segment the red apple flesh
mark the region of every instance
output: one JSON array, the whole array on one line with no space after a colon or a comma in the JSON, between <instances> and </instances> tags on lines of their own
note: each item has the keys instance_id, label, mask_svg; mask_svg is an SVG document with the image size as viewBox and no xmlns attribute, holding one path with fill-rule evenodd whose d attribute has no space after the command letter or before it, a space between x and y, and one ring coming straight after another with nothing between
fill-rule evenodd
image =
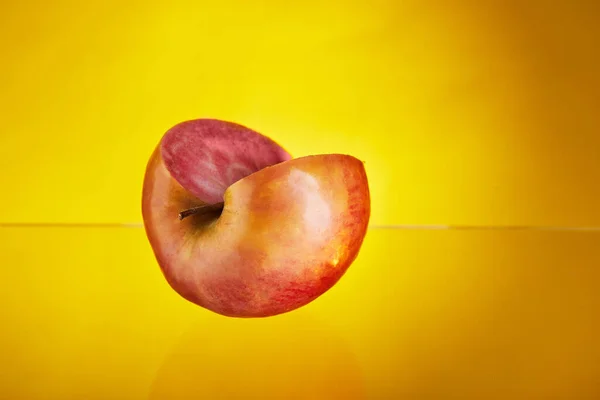
<instances>
[{"instance_id":1,"label":"red apple flesh","mask_svg":"<svg viewBox=\"0 0 600 400\"><path fill-rule=\"evenodd\" d=\"M153 153L147 166L143 189L142 210L145 230L159 265L170 286L185 299L219 314L234 317L267 317L291 311L309 303L330 289L342 276L357 256L365 236L370 215L370 195L363 162L349 155L333 154L309 156L294 159L274 141L246 127L234 123L209 119L199 119L180 123L167 131Z\"/></svg>"}]
</instances>

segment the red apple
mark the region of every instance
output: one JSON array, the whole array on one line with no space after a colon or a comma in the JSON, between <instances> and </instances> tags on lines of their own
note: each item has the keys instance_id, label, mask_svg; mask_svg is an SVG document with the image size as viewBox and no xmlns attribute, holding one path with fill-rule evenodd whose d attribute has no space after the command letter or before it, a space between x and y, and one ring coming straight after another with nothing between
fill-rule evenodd
<instances>
[{"instance_id":1,"label":"red apple","mask_svg":"<svg viewBox=\"0 0 600 400\"><path fill-rule=\"evenodd\" d=\"M309 303L331 288L342 276L357 256L367 230L370 213L370 195L363 162L351 156L336 154L308 156L294 159L274 141L248 128L234 123L209 119L199 119L180 123L167 131L153 153L147 166L143 189L142 210L145 230L159 265L170 286L184 298L214 312L231 317L265 317L291 311Z\"/></svg>"}]
</instances>

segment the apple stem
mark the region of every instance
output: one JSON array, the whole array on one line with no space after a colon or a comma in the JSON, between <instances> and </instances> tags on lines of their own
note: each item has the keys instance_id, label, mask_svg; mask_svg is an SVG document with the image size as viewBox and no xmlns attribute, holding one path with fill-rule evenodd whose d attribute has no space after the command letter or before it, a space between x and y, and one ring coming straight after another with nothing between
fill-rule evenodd
<instances>
[{"instance_id":1,"label":"apple stem","mask_svg":"<svg viewBox=\"0 0 600 400\"><path fill-rule=\"evenodd\" d=\"M212 204L200 206L187 209L179 213L179 220L182 220L187 217L193 215L201 213L202 214L213 212L222 211L224 207L224 202Z\"/></svg>"}]
</instances>

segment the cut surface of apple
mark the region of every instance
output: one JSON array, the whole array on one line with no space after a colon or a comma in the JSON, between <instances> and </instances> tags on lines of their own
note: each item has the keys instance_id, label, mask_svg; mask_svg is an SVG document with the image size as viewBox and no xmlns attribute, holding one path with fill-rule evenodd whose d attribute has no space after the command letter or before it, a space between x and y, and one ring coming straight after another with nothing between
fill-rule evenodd
<instances>
[{"instance_id":1,"label":"cut surface of apple","mask_svg":"<svg viewBox=\"0 0 600 400\"><path fill-rule=\"evenodd\" d=\"M153 153L147 166L142 197L142 212L146 233L159 265L170 286L185 299L214 312L231 317L266 317L291 311L309 303L327 291L340 279L357 256L366 233L370 215L370 198L367 178L363 162L349 155L330 154L293 158L274 141L250 129L235 123L211 119L199 119L180 123L167 131Z\"/></svg>"}]
</instances>

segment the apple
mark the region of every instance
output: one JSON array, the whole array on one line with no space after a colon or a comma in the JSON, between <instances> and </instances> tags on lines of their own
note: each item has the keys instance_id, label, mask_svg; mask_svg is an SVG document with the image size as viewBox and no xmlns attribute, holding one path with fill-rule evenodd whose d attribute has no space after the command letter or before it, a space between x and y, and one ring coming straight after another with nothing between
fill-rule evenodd
<instances>
[{"instance_id":1,"label":"apple","mask_svg":"<svg viewBox=\"0 0 600 400\"><path fill-rule=\"evenodd\" d=\"M189 301L221 315L233 317L266 317L292 311L313 301L337 283L357 256L365 237L370 216L370 195L364 163L350 155L328 154L294 158L273 140L247 127L231 122L212 119L197 119L179 123L166 132L155 149L147 165L143 186L142 209L145 231L163 275L173 290Z\"/></svg>"}]
</instances>

